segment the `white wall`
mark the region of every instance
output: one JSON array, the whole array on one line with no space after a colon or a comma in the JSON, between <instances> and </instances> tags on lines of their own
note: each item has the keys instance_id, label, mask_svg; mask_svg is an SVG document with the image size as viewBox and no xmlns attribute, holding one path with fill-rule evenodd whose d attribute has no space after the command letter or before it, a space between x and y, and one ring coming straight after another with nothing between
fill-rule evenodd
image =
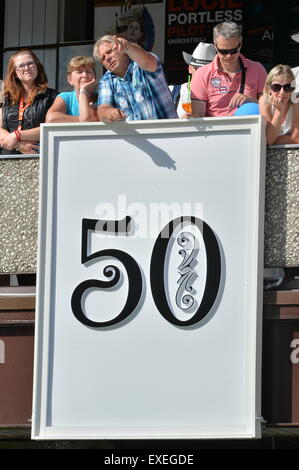
<instances>
[{"instance_id":1,"label":"white wall","mask_svg":"<svg viewBox=\"0 0 299 470\"><path fill-rule=\"evenodd\" d=\"M4 47L12 50L4 53L3 68L3 74L5 75L7 63L9 58L12 53L14 48L38 45L47 45L56 44L61 36L61 23L63 7L63 1L59 0L5 0L5 7ZM50 86L55 87L56 63L56 48L48 48L50 49L33 50L44 65L48 76Z\"/></svg>"}]
</instances>

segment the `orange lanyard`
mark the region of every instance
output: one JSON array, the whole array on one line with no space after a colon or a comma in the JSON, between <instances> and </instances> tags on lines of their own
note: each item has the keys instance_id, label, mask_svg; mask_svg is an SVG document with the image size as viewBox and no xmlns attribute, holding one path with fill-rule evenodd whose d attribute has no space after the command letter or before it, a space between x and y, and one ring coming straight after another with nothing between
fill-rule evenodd
<instances>
[{"instance_id":1,"label":"orange lanyard","mask_svg":"<svg viewBox=\"0 0 299 470\"><path fill-rule=\"evenodd\" d=\"M31 103L29 102L28 104L24 105L24 100L22 97L20 100L19 106L18 123L18 128L16 129L21 130L22 128L23 122L23 118L25 110L29 107Z\"/></svg>"}]
</instances>

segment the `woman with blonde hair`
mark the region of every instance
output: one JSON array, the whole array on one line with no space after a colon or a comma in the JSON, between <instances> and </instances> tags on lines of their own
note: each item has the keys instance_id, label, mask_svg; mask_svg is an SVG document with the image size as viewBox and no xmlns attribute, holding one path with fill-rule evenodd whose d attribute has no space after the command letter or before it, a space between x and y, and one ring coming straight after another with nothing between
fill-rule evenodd
<instances>
[{"instance_id":1,"label":"woman with blonde hair","mask_svg":"<svg viewBox=\"0 0 299 470\"><path fill-rule=\"evenodd\" d=\"M3 85L4 101L3 106L0 112L0 144L3 149L2 153L6 154L11 153L39 153L39 148L40 124L45 122L46 113L54 101L56 95L56 91L48 87L48 80L43 66L36 55L30 49L21 49L11 56L8 63L7 72Z\"/></svg>"},{"instance_id":2,"label":"woman with blonde hair","mask_svg":"<svg viewBox=\"0 0 299 470\"><path fill-rule=\"evenodd\" d=\"M67 80L69 84L73 86L74 90L69 92L62 92L57 96L46 117L46 122L90 122L98 120L96 110L94 103L97 98L95 93L97 85L95 69L95 62L93 58L88 56L76 56L71 59L67 66Z\"/></svg>"},{"instance_id":3,"label":"woman with blonde hair","mask_svg":"<svg viewBox=\"0 0 299 470\"><path fill-rule=\"evenodd\" d=\"M259 102L260 112L266 118L267 122L266 133L268 145L299 144L299 104L295 92L295 78L291 68L287 65L279 64L270 71L265 82L263 94L260 98Z\"/></svg>"}]
</instances>

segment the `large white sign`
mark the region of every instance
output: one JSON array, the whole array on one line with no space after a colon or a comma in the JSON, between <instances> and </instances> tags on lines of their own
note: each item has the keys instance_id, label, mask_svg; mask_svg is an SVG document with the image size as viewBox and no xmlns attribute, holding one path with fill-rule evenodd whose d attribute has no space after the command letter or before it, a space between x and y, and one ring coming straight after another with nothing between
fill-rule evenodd
<instances>
[{"instance_id":1,"label":"large white sign","mask_svg":"<svg viewBox=\"0 0 299 470\"><path fill-rule=\"evenodd\" d=\"M49 125L42 126L38 284L32 437L36 439L80 439L247 438L260 436L260 391L263 241L263 207L265 150L264 133L261 118L257 116L229 118L132 122L107 125L98 123Z\"/></svg>"}]
</instances>

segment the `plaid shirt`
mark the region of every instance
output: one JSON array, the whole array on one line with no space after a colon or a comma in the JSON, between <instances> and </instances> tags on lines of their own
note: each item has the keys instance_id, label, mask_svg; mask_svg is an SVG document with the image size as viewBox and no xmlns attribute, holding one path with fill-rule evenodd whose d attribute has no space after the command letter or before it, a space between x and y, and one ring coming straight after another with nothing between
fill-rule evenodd
<instances>
[{"instance_id":1,"label":"plaid shirt","mask_svg":"<svg viewBox=\"0 0 299 470\"><path fill-rule=\"evenodd\" d=\"M157 57L157 68L155 72L146 71L140 68L136 62L132 61L130 62L124 78L119 77L108 71L104 75L99 82L99 90L98 105L107 104L120 109L128 116L126 120L140 120L178 118L166 81L161 63Z\"/></svg>"}]
</instances>

